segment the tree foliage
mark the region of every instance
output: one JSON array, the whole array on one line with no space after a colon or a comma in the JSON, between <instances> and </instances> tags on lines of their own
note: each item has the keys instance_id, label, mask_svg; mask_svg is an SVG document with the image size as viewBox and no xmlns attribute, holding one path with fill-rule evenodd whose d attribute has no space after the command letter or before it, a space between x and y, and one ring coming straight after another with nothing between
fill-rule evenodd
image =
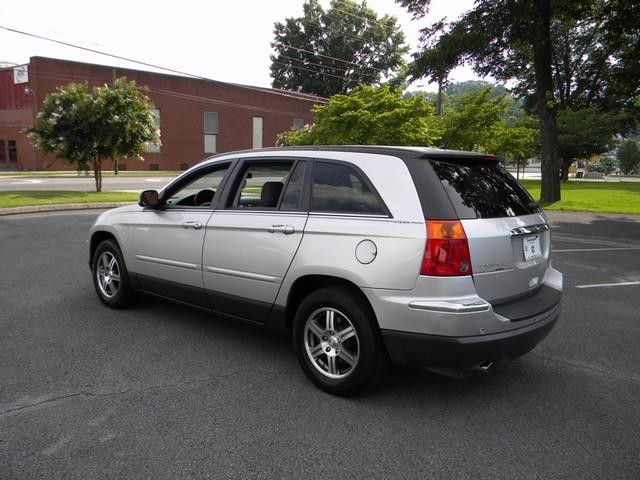
<instances>
[{"instance_id":1,"label":"tree foliage","mask_svg":"<svg viewBox=\"0 0 640 480\"><path fill-rule=\"evenodd\" d=\"M569 16L559 15L551 20L551 35L553 47L552 70L556 103L558 107L576 109L596 106L605 111L632 107L640 89L637 79L640 75L640 30L636 22L640 22L640 7L632 3L613 0L589 0L575 3L581 7L577 15ZM525 105L530 108L534 107L535 78L529 70L523 68L513 91L525 99Z\"/></svg>"},{"instance_id":2,"label":"tree foliage","mask_svg":"<svg viewBox=\"0 0 640 480\"><path fill-rule=\"evenodd\" d=\"M44 99L42 111L38 113L34 126L26 131L35 146L45 153L52 153L81 170L92 167L94 172L96 191L102 191L102 160L109 159L115 160L126 157L140 157L140 153L148 142L159 143L150 100L136 84L119 78L111 85L96 88L91 91L86 83L81 84L73 83L59 88Z\"/></svg>"},{"instance_id":3,"label":"tree foliage","mask_svg":"<svg viewBox=\"0 0 640 480\"><path fill-rule=\"evenodd\" d=\"M327 104L314 107L316 121L314 125L300 130L291 130L280 135L278 141L279 145L309 145L313 144L330 145L434 145L442 135L442 128L434 120L434 108L420 97L403 99L400 90L391 90L388 85L377 87L361 85L348 95L333 95Z\"/></svg>"},{"instance_id":4,"label":"tree foliage","mask_svg":"<svg viewBox=\"0 0 640 480\"><path fill-rule=\"evenodd\" d=\"M360 84L376 84L404 65L402 55L408 51L395 17L385 15L380 17L363 2L359 4L352 0L333 0L326 12L317 0L306 0L303 6L304 16L296 18L287 18L284 23L276 22L274 30L274 40L271 45L275 52L271 56L271 72L273 87L328 97L334 94L347 93Z\"/></svg>"},{"instance_id":5,"label":"tree foliage","mask_svg":"<svg viewBox=\"0 0 640 480\"><path fill-rule=\"evenodd\" d=\"M624 174L628 174L636 170L640 165L640 146L636 140L628 139L621 143L617 150L616 156L620 169Z\"/></svg>"},{"instance_id":6,"label":"tree foliage","mask_svg":"<svg viewBox=\"0 0 640 480\"><path fill-rule=\"evenodd\" d=\"M441 120L444 127L444 133L441 144L445 148L474 151L484 151L506 156L515 159L521 159L530 154L534 143L535 130L521 123L516 126L508 127L505 113L512 102L506 94L492 99L493 88L490 86L480 90L471 90L467 93L453 98L452 104L443 111Z\"/></svg>"},{"instance_id":7,"label":"tree foliage","mask_svg":"<svg viewBox=\"0 0 640 480\"><path fill-rule=\"evenodd\" d=\"M507 2L499 0L477 0L473 8L453 22L439 21L423 30L424 47L416 56L409 70L414 77L427 76L433 80L446 79L448 72L461 63L471 63L479 75L490 75L501 81L516 80L514 92L524 97L526 107L539 117L542 170L542 197L546 202L559 199L558 169L559 165L556 114L558 109L568 112L597 106L603 112L638 107L640 68L640 3L626 0L515 0ZM396 0L420 18L428 8L430 0ZM629 126L628 122L618 127L623 130ZM634 117L626 116L627 121Z\"/></svg>"},{"instance_id":8,"label":"tree foliage","mask_svg":"<svg viewBox=\"0 0 640 480\"><path fill-rule=\"evenodd\" d=\"M435 106L420 95L403 98L399 90L393 90L386 85L381 87L359 86L350 95L334 95L327 104L315 107L316 124L297 130L290 130L279 135L279 145L344 144L367 144L433 146L498 154L516 160L530 156L534 143L535 129L521 123L515 126L509 126L504 114L510 102L506 96L491 99L492 87L457 97L450 107L444 110L441 116L434 115Z\"/></svg>"},{"instance_id":9,"label":"tree foliage","mask_svg":"<svg viewBox=\"0 0 640 480\"><path fill-rule=\"evenodd\" d=\"M560 199L560 189L558 171L559 165L557 147L556 108L552 76L552 54L551 21L559 15L569 18L578 17L583 2L572 2L568 0L517 0L506 2L499 0L478 0L472 9L453 22L441 21L423 30L424 48L415 57L411 70L415 77L426 76L434 80L443 80L453 68L462 63L471 63L480 75L491 75L501 81L519 79L526 75L534 75L535 112L539 119L540 129L540 154L542 166L542 178L541 195L543 201L552 202ZM418 16L424 16L431 0L396 0Z\"/></svg>"},{"instance_id":10,"label":"tree foliage","mask_svg":"<svg viewBox=\"0 0 640 480\"><path fill-rule=\"evenodd\" d=\"M595 106L576 110L565 108L558 111L559 152L564 179L568 178L568 169L572 162L578 159L585 159L608 151L614 143L614 135L621 129L627 118L625 113L621 111L604 112Z\"/></svg>"}]
</instances>

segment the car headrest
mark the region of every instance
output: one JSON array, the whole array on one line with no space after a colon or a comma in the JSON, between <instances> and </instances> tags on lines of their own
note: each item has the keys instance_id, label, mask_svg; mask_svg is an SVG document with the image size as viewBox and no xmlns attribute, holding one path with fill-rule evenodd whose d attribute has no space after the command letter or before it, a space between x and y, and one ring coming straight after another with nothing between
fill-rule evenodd
<instances>
[{"instance_id":1,"label":"car headrest","mask_svg":"<svg viewBox=\"0 0 640 480\"><path fill-rule=\"evenodd\" d=\"M283 187L283 183L278 181L272 181L268 182L265 182L262 188L261 195L261 200L260 205L263 207L276 207L281 192Z\"/></svg>"}]
</instances>

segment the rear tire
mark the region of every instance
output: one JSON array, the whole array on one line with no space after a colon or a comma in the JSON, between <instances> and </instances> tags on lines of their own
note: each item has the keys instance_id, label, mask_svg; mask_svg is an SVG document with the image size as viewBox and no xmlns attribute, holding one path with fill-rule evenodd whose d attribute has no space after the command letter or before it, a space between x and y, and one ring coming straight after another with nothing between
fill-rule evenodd
<instances>
[{"instance_id":1,"label":"rear tire","mask_svg":"<svg viewBox=\"0 0 640 480\"><path fill-rule=\"evenodd\" d=\"M104 240L99 244L94 252L92 262L92 274L94 286L101 301L110 308L118 309L127 307L134 303L136 296L134 291L130 284L128 272L120 250L116 242L112 240Z\"/></svg>"},{"instance_id":2,"label":"rear tire","mask_svg":"<svg viewBox=\"0 0 640 480\"><path fill-rule=\"evenodd\" d=\"M388 360L373 313L367 303L350 289L342 287L327 287L312 292L299 305L294 318L292 336L294 347L298 361L307 377L320 388L332 394L343 396L352 395L373 384L381 377L386 368Z\"/></svg>"}]
</instances>

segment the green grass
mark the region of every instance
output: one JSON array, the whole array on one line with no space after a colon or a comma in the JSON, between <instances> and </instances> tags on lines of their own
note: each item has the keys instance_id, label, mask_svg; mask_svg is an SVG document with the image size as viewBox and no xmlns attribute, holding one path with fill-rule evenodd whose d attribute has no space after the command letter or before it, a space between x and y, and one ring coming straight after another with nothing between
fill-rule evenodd
<instances>
[{"instance_id":1,"label":"green grass","mask_svg":"<svg viewBox=\"0 0 640 480\"><path fill-rule=\"evenodd\" d=\"M0 208L42 205L81 203L116 202L136 202L139 196L137 193L119 192L92 192L70 191L9 191L5 192L0 192Z\"/></svg>"},{"instance_id":2,"label":"green grass","mask_svg":"<svg viewBox=\"0 0 640 480\"><path fill-rule=\"evenodd\" d=\"M544 210L578 211L606 213L640 214L640 182L605 182L572 181L561 183L561 201L543 205ZM537 201L540 197L540 180L522 180L520 181Z\"/></svg>"}]
</instances>

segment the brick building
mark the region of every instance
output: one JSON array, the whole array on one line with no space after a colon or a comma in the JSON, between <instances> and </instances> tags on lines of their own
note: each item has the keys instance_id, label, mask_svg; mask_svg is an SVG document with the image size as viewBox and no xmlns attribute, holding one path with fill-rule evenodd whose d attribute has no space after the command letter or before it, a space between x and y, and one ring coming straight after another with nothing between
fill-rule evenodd
<instances>
[{"instance_id":1,"label":"brick building","mask_svg":"<svg viewBox=\"0 0 640 480\"><path fill-rule=\"evenodd\" d=\"M57 170L73 168L51 155L44 155L32 146L21 130L32 125L46 95L54 91L57 87L73 82L88 82L90 86L99 86L121 77L133 80L139 85L148 87L148 95L155 105L161 132L161 147L150 146L143 155L146 161L124 160L120 163L125 170L184 170L213 154L227 151L271 146L275 144L277 134L295 126L299 126L312 122L311 107L325 99L313 96L286 91L128 69L41 57L31 57L28 65L0 68L0 169L39 170Z\"/></svg>"}]
</instances>

